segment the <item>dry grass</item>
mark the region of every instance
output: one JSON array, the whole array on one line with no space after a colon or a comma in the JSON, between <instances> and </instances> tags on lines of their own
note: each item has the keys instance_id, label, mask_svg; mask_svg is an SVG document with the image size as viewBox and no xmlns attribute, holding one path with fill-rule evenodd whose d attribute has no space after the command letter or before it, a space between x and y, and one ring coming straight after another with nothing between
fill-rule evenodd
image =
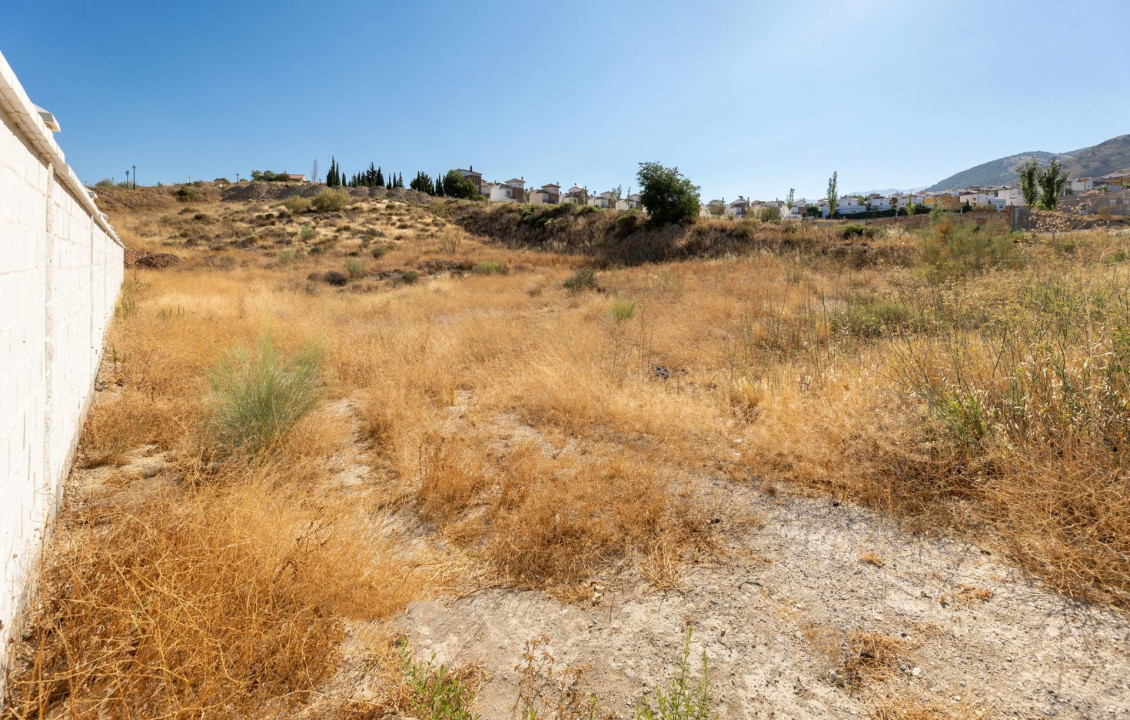
<instances>
[{"instance_id":1,"label":"dry grass","mask_svg":"<svg viewBox=\"0 0 1130 720\"><path fill-rule=\"evenodd\" d=\"M824 227L785 238L767 224L751 225L743 256L601 270L598 291L572 292L562 286L585 258L490 245L420 208L366 200L299 219L279 206L198 204L208 223L172 204L123 209L115 218L131 246L178 253L186 262L168 270L131 272L129 302L112 329L100 400L84 431L80 459L89 468L122 462L140 446L153 445L173 459L155 490L118 477L69 508L44 571L46 603L14 684L23 716L39 716L48 706L73 708L74 717L97 716L100 707L151 717L268 715L305 700L333 673L342 624L350 618L377 622L422 592L496 584L549 589L572 598L607 573L628 573L670 587L687 561L717 553L720 529L749 523L740 508L709 506L696 490L706 479L762 477L768 493L789 483L895 512L927 528L976 528L1067 594L1130 606L1130 502L1121 465L1120 344L1123 240L1097 233L1077 236L1071 255L1049 245L962 241L912 268L918 239L897 231L875 238L871 256L822 250ZM267 329L288 354L312 344L324 349L322 403L264 454L226 457L216 452L209 428L208 371L227 352L250 345ZM849 641L844 671L852 677L885 672L899 651L896 642L860 635ZM709 223L680 240L680 253L700 243L714 254L728 229ZM367 272L336 288L320 279L359 256ZM337 478L349 461L364 465L364 480L350 485ZM611 298L631 299L633 313L609 314ZM343 697L337 706L363 714L375 706ZM1074 278L1049 291L1043 271ZM1036 383L1049 368L1062 368L1057 382ZM488 262L509 272L471 272ZM1007 390L1027 387L1020 403Z\"/></svg>"},{"instance_id":2,"label":"dry grass","mask_svg":"<svg viewBox=\"0 0 1130 720\"><path fill-rule=\"evenodd\" d=\"M843 643L843 652L839 675L840 681L843 686L852 688L887 679L891 674L900 660L905 660L905 644L901 641L879 633L856 630L849 634Z\"/></svg>"}]
</instances>

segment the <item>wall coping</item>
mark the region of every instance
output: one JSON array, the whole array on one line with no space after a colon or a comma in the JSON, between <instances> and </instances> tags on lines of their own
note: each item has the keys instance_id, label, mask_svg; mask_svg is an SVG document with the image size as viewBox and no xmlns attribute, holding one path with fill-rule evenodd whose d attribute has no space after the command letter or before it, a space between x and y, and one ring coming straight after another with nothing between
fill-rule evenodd
<instances>
[{"instance_id":1,"label":"wall coping","mask_svg":"<svg viewBox=\"0 0 1130 720\"><path fill-rule=\"evenodd\" d=\"M58 180L87 212L99 227L107 233L117 245L124 248L124 244L72 169L66 162L64 154L50 130L40 116L36 106L32 103L5 57L0 52L0 110L10 117L13 124L44 163L53 165Z\"/></svg>"}]
</instances>

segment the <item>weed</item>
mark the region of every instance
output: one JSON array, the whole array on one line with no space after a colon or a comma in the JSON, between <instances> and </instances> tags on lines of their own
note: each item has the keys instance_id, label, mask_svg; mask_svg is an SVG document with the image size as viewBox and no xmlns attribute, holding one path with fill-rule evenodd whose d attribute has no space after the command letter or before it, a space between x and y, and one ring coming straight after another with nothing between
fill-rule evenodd
<instances>
[{"instance_id":1,"label":"weed","mask_svg":"<svg viewBox=\"0 0 1130 720\"><path fill-rule=\"evenodd\" d=\"M635 714L636 720L711 720L718 716L713 708L713 701L709 678L706 650L702 651L701 674L696 683L690 678L690 646L694 627L688 625L679 661L678 668L665 689L661 687L656 688L654 692L656 704L654 708L646 696L637 706Z\"/></svg>"},{"instance_id":2,"label":"weed","mask_svg":"<svg viewBox=\"0 0 1130 720\"><path fill-rule=\"evenodd\" d=\"M514 669L519 673L518 696L512 709L515 716L529 720L603 720L615 718L615 714L603 710L597 697L587 690L586 667L567 667L559 669L554 658L548 650L549 639L544 635L536 639L526 641L522 656L522 662Z\"/></svg>"},{"instance_id":3,"label":"weed","mask_svg":"<svg viewBox=\"0 0 1130 720\"><path fill-rule=\"evenodd\" d=\"M403 284L408 285L413 285L418 281L419 277L418 273L414 271L406 271L401 276L401 280Z\"/></svg>"},{"instance_id":4,"label":"weed","mask_svg":"<svg viewBox=\"0 0 1130 720\"><path fill-rule=\"evenodd\" d=\"M276 253L276 259L280 265L286 267L291 265L296 262L299 256L297 249L285 249Z\"/></svg>"},{"instance_id":5,"label":"weed","mask_svg":"<svg viewBox=\"0 0 1130 720\"><path fill-rule=\"evenodd\" d=\"M348 257L345 262L345 267L346 273L351 280L358 280L366 276L366 270L363 262L355 257Z\"/></svg>"},{"instance_id":6,"label":"weed","mask_svg":"<svg viewBox=\"0 0 1130 720\"><path fill-rule=\"evenodd\" d=\"M472 269L474 273L486 275L503 274L508 273L508 268L504 263L497 261L485 261L474 265Z\"/></svg>"},{"instance_id":7,"label":"weed","mask_svg":"<svg viewBox=\"0 0 1130 720\"><path fill-rule=\"evenodd\" d=\"M876 236L876 229L871 226L852 224L846 224L841 230L841 237L845 239L850 239L854 237L863 237L870 238Z\"/></svg>"},{"instance_id":8,"label":"weed","mask_svg":"<svg viewBox=\"0 0 1130 720\"><path fill-rule=\"evenodd\" d=\"M320 372L324 354L314 346L307 347L290 357L278 349L268 334L264 333L253 348L238 348L216 363L209 374L213 394L211 427L217 440L226 446L255 452L268 449L291 429L293 425L314 406L320 395Z\"/></svg>"},{"instance_id":9,"label":"weed","mask_svg":"<svg viewBox=\"0 0 1130 720\"><path fill-rule=\"evenodd\" d=\"M312 241L317 235L315 228L309 225L304 225L300 231L299 236L302 241L307 242Z\"/></svg>"},{"instance_id":10,"label":"weed","mask_svg":"<svg viewBox=\"0 0 1130 720\"><path fill-rule=\"evenodd\" d=\"M413 660L406 638L399 646L400 662L404 678L411 694L411 706L414 713L422 720L476 720L480 717L470 711L474 693L464 680L441 664L437 668L434 664L434 656L426 663Z\"/></svg>"},{"instance_id":11,"label":"weed","mask_svg":"<svg viewBox=\"0 0 1130 720\"><path fill-rule=\"evenodd\" d=\"M609 312L611 316L616 322L620 322L631 319L635 315L637 303L618 299L613 301L610 307Z\"/></svg>"},{"instance_id":12,"label":"weed","mask_svg":"<svg viewBox=\"0 0 1130 720\"><path fill-rule=\"evenodd\" d=\"M597 290L598 288L595 271L590 267L583 267L574 272L571 276L564 281L563 287L571 292L579 292L587 290Z\"/></svg>"}]
</instances>

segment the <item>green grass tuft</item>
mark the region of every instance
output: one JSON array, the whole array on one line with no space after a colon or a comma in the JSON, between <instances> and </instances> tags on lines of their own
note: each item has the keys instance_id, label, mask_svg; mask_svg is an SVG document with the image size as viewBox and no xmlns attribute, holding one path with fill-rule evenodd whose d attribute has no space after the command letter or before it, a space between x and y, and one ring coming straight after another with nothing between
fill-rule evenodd
<instances>
[{"instance_id":1,"label":"green grass tuft","mask_svg":"<svg viewBox=\"0 0 1130 720\"><path fill-rule=\"evenodd\" d=\"M274 343L268 334L264 334L253 347L234 350L216 363L209 375L212 392L212 429L217 441L229 447L254 452L266 450L285 435L301 417L314 407L320 395L320 373L324 357L320 349L308 346L292 356L285 355Z\"/></svg>"}]
</instances>

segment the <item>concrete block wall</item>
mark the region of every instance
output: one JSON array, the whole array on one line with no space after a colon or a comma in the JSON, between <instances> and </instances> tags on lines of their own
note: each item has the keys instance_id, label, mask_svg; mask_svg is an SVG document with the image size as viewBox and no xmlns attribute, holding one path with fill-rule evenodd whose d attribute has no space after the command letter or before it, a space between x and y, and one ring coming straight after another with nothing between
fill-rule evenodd
<instances>
[{"instance_id":1,"label":"concrete block wall","mask_svg":"<svg viewBox=\"0 0 1130 720\"><path fill-rule=\"evenodd\" d=\"M91 395L104 338L123 278L124 254L122 243L67 163L52 135L4 59L0 54L0 624L0 699L3 695L3 671L28 593L44 536L57 507Z\"/></svg>"}]
</instances>

